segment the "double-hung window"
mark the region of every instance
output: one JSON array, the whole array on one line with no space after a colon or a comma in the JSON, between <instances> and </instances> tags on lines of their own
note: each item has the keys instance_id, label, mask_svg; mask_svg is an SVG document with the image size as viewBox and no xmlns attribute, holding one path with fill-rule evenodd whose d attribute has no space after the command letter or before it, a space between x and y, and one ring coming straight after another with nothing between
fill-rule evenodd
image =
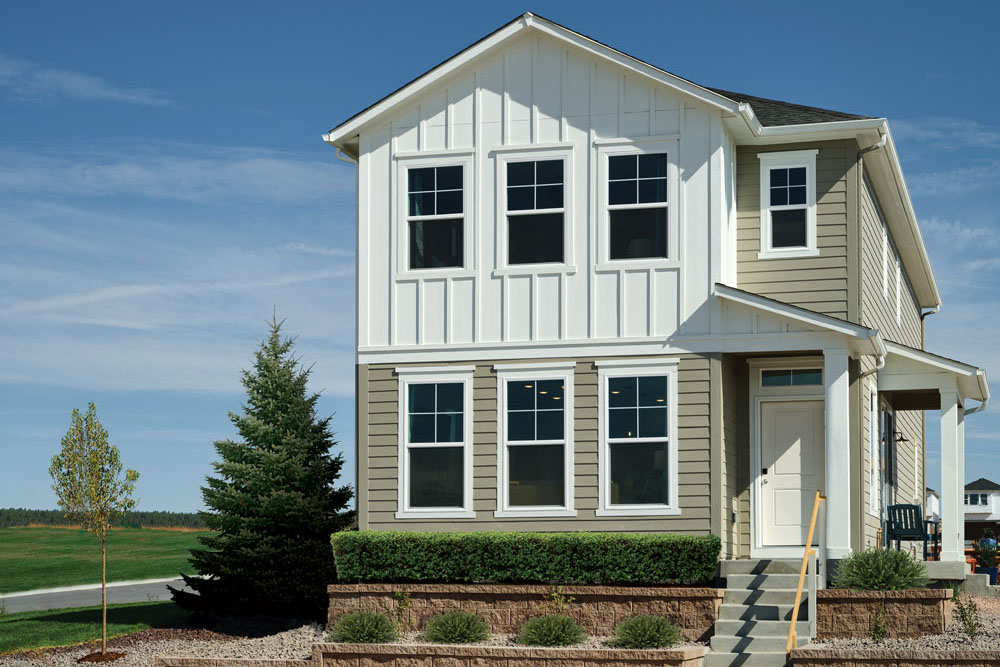
<instances>
[{"instance_id":1,"label":"double-hung window","mask_svg":"<svg viewBox=\"0 0 1000 667\"><path fill-rule=\"evenodd\" d=\"M445 166L411 167L407 170L407 206L408 266L409 270L462 267L464 262L464 165L449 165Z\"/></svg>"},{"instance_id":2,"label":"double-hung window","mask_svg":"<svg viewBox=\"0 0 1000 667\"><path fill-rule=\"evenodd\" d=\"M518 364L497 367L500 427L498 470L499 499L496 516L574 516L572 460L573 364Z\"/></svg>"},{"instance_id":3,"label":"double-hung window","mask_svg":"<svg viewBox=\"0 0 1000 667\"><path fill-rule=\"evenodd\" d=\"M608 155L607 172L608 252L609 260L619 260L668 258L668 158L667 152L619 155Z\"/></svg>"},{"instance_id":4,"label":"double-hung window","mask_svg":"<svg viewBox=\"0 0 1000 667\"><path fill-rule=\"evenodd\" d=\"M761 203L761 247L759 258L764 259L818 255L816 229L816 150L760 153L761 183L760 191Z\"/></svg>"},{"instance_id":5,"label":"double-hung window","mask_svg":"<svg viewBox=\"0 0 1000 667\"><path fill-rule=\"evenodd\" d=\"M629 515L678 514L677 479L676 394L676 360L650 361L642 365L627 366L615 363L606 366L599 364L601 394L602 438L599 465L600 500L599 515Z\"/></svg>"},{"instance_id":6,"label":"double-hung window","mask_svg":"<svg viewBox=\"0 0 1000 667\"><path fill-rule=\"evenodd\" d=\"M464 518L472 516L471 442L472 368L446 367L439 369L416 369L407 367L396 370L400 378L399 467L401 471L397 518Z\"/></svg>"},{"instance_id":7,"label":"double-hung window","mask_svg":"<svg viewBox=\"0 0 1000 667\"><path fill-rule=\"evenodd\" d=\"M565 159L560 157L549 159L521 160L507 160L502 165L505 170L504 193L507 231L506 244L508 265L565 263L566 242L565 217Z\"/></svg>"},{"instance_id":8,"label":"double-hung window","mask_svg":"<svg viewBox=\"0 0 1000 667\"><path fill-rule=\"evenodd\" d=\"M877 517L881 515L881 487L882 481L880 448L878 438L879 427L878 422L878 397L877 390L874 384L869 384L869 391L869 491L869 508L870 514Z\"/></svg>"}]
</instances>

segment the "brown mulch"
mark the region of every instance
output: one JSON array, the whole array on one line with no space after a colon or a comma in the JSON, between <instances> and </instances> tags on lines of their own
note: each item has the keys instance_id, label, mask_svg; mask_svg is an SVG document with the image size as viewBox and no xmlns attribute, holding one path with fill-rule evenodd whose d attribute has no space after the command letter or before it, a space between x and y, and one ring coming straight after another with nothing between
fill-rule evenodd
<instances>
[{"instance_id":1,"label":"brown mulch","mask_svg":"<svg viewBox=\"0 0 1000 667\"><path fill-rule=\"evenodd\" d=\"M125 657L126 653L114 652L109 651L104 653L98 652L88 654L82 657L77 660L78 663L87 663L91 662L96 663L107 662L111 662Z\"/></svg>"}]
</instances>

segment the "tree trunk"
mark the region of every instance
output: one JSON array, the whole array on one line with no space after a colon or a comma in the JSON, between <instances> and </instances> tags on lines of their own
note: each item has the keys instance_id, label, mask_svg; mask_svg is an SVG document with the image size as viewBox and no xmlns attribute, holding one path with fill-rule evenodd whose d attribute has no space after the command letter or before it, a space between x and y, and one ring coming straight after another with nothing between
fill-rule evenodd
<instances>
[{"instance_id":1,"label":"tree trunk","mask_svg":"<svg viewBox=\"0 0 1000 667\"><path fill-rule=\"evenodd\" d=\"M107 608L106 585L106 547L105 540L102 536L101 544L102 550L102 646L101 651L102 655L106 653L107 629Z\"/></svg>"}]
</instances>

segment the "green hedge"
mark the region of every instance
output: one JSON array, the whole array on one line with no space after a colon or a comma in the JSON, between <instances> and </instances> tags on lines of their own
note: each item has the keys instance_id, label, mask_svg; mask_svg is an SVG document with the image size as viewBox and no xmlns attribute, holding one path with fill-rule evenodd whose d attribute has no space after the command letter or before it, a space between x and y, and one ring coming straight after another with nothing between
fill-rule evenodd
<instances>
[{"instance_id":1,"label":"green hedge","mask_svg":"<svg viewBox=\"0 0 1000 667\"><path fill-rule=\"evenodd\" d=\"M685 585L713 582L721 546L718 536L689 536L670 534L599 533L436 533L363 531L338 533L331 537L339 582L358 582L528 583L583 584Z\"/></svg>"}]
</instances>

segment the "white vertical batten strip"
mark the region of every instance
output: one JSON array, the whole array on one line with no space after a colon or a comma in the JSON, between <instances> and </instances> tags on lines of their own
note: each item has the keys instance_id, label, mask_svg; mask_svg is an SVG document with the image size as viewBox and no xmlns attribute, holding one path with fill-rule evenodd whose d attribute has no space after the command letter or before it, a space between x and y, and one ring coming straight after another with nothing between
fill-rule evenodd
<instances>
[{"instance_id":1,"label":"white vertical batten strip","mask_svg":"<svg viewBox=\"0 0 1000 667\"><path fill-rule=\"evenodd\" d=\"M562 49L561 54L560 93L560 142L566 142L568 133L567 126L567 100L568 78L568 60L569 56L568 49Z\"/></svg>"},{"instance_id":2,"label":"white vertical batten strip","mask_svg":"<svg viewBox=\"0 0 1000 667\"><path fill-rule=\"evenodd\" d=\"M398 224L394 202L398 201L398 185L395 177L396 167L394 159L398 149L398 143L394 125L390 125L390 150L388 172L390 196L389 211L389 228L388 235L390 247L389 252L389 259L390 263L389 278L388 313L387 317L389 346L394 345L398 339L396 328L398 323L395 314L395 305L397 301L397 283L396 279L397 267L397 243L395 237L395 229Z\"/></svg>"},{"instance_id":3,"label":"white vertical batten strip","mask_svg":"<svg viewBox=\"0 0 1000 667\"><path fill-rule=\"evenodd\" d=\"M594 119L595 91L597 63L593 62L589 66L589 120L587 154L588 158L588 181L589 185L587 198L588 206L588 219L590 226L591 238L596 240L594 220L598 214L596 204L596 189L597 185L595 173L597 169L596 161L598 157ZM587 275L588 279L588 291L587 338L594 338L596 334L597 279L596 268L598 261L596 243L589 244L590 258Z\"/></svg>"},{"instance_id":4,"label":"white vertical batten strip","mask_svg":"<svg viewBox=\"0 0 1000 667\"><path fill-rule=\"evenodd\" d=\"M537 83L536 72L538 65L538 51L540 38L537 37L532 40L531 61L531 65L529 69L530 77L530 85L531 95L529 121L530 126L529 135L531 143L538 143L538 111L535 87Z\"/></svg>"},{"instance_id":5,"label":"white vertical batten strip","mask_svg":"<svg viewBox=\"0 0 1000 667\"><path fill-rule=\"evenodd\" d=\"M482 203L485 199L480 186L482 182L482 161L487 158L481 148L482 144L481 127L481 93L482 87L480 70L476 69L473 75L472 143L473 141L472 184L473 192L475 196L473 208L475 213L471 231L473 235L471 262L475 274L473 278L472 331L472 341L479 341L482 336L482 311L481 304L483 287L480 266L485 270L486 263L482 261L482 252L481 247L483 236L479 227L485 224L485 210Z\"/></svg>"}]
</instances>

